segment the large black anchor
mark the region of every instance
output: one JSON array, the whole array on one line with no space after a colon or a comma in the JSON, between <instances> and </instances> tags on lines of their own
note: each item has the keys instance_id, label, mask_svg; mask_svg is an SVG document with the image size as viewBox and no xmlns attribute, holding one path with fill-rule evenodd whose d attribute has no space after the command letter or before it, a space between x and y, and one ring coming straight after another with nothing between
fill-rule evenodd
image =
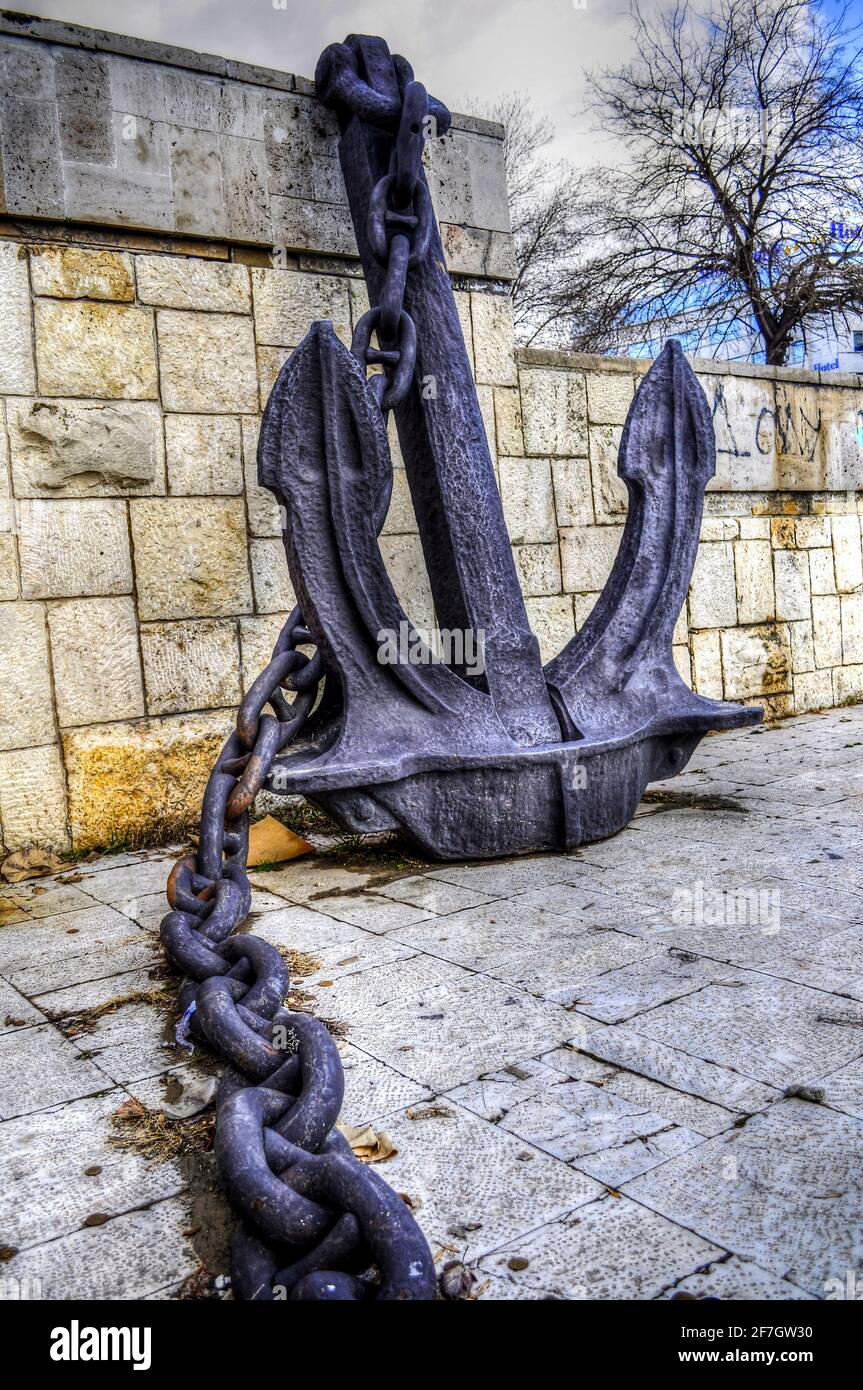
<instances>
[{"instance_id":1,"label":"large black anchor","mask_svg":"<svg viewBox=\"0 0 863 1390\"><path fill-rule=\"evenodd\" d=\"M371 307L348 350L327 322L316 322L282 369L265 411L259 446L259 477L283 505L286 557L307 632L317 646L324 693L298 737L274 764L267 786L311 799L352 832L403 830L433 858L460 859L566 849L613 834L631 818L648 782L680 772L705 733L760 722L762 710L705 699L686 687L672 661L672 633L687 592L697 549L704 489L715 468L714 435L706 398L676 341L669 342L642 381L624 426L618 468L629 492L629 509L620 549L604 591L582 629L544 669L526 615L449 276L418 151L425 135L445 132L450 117L380 39L353 36L325 51L316 73L319 97L339 115L340 157ZM393 407L440 629L479 634L485 663L482 673L432 658L400 605L377 544L393 484L384 413ZM421 661L381 659L383 638L408 633L401 649L424 654ZM379 364L384 372L367 379L366 363Z\"/></svg>"}]
</instances>

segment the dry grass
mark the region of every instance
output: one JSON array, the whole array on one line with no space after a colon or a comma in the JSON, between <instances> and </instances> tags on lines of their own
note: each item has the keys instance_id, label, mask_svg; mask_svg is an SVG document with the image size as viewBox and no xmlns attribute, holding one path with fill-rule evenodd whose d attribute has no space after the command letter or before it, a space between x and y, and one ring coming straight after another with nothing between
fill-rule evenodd
<instances>
[{"instance_id":1,"label":"dry grass","mask_svg":"<svg viewBox=\"0 0 863 1390\"><path fill-rule=\"evenodd\" d=\"M119 1149L134 1152L151 1161L164 1162L182 1155L195 1153L211 1148L215 1125L215 1115L211 1113L186 1120L172 1119L160 1110L151 1110L133 1097L111 1115L111 1124L116 1132L108 1139L111 1145Z\"/></svg>"}]
</instances>

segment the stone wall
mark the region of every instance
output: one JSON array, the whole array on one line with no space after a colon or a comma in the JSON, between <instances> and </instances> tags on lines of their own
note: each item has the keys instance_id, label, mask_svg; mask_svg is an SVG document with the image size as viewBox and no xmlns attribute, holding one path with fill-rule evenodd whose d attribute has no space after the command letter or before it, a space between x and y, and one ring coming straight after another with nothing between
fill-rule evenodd
<instances>
[{"instance_id":1,"label":"stone wall","mask_svg":"<svg viewBox=\"0 0 863 1390\"><path fill-rule=\"evenodd\" d=\"M226 220L183 224L180 166L167 165L173 220L163 229L148 224L138 171L110 202L70 203L82 169L100 166L85 138L85 99L63 66L71 53L92 58L93 112L102 112L107 89L114 118L147 104L120 93L166 93L176 73L204 82L214 107L187 107L192 130L239 104L266 113L268 101L303 99L296 129L314 130L319 117L301 80L164 49L59 25L6 17L0 24L4 87L0 106L6 214L0 221L0 805L0 842L9 850L31 843L86 848L180 827L194 817L207 771L245 689L263 665L293 600L275 505L254 479L259 414L281 364L315 318L329 318L346 342L367 301L351 238L336 236L321 208L343 206L308 194L309 168L330 169L328 197L336 187L331 128L322 148L298 137L270 167L265 116L260 151L270 212L295 170L307 219L282 224L283 243L265 248L230 232L242 188L221 182ZM715 418L720 466L707 498L698 562L673 649L683 676L705 695L764 703L770 718L863 698L863 572L858 500L863 465L863 389L858 378L697 363ZM527 608L547 657L583 623L611 567L625 514L625 493L615 475L616 445L643 363L515 350L504 281L512 265L497 129L460 122L434 156L432 186ZM408 612L420 626L433 624L433 606L394 432L395 491L380 546ZM27 204L26 171L39 153L21 135L26 100L50 134L40 146L58 170L63 195L49 205ZM103 148L102 174L113 179L123 155L117 143ZM258 138L209 129L223 160L230 140Z\"/></svg>"}]
</instances>

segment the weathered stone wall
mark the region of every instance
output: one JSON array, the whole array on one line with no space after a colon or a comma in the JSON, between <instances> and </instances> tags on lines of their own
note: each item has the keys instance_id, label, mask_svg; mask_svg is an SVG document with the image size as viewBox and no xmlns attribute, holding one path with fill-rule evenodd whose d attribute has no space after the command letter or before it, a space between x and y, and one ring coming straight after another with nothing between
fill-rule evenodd
<instances>
[{"instance_id":1,"label":"weathered stone wall","mask_svg":"<svg viewBox=\"0 0 863 1390\"><path fill-rule=\"evenodd\" d=\"M194 816L208 768L243 692L263 665L293 600L274 502L254 481L260 411L281 364L315 318L330 318L345 341L367 302L351 239L340 235L306 180L329 169L328 198L336 187L331 128L325 149L311 139L319 117L301 80L37 20L23 39L19 20L0 20L3 83L0 107L6 214L0 221L0 804L0 844L88 847L182 824ZM863 465L863 388L852 378L697 364L715 416L719 455L688 605L675 631L675 655L684 677L706 695L764 702L771 717L863 698L863 572L858 501ZM432 186L527 607L547 657L582 624L611 568L625 514L625 494L613 470L621 429L643 362L515 351L505 281L512 265L497 129L458 124L435 158ZM84 96L109 93L113 120L150 102L195 71L215 106L189 107L189 130L208 130L223 160L230 140L258 138L210 128L217 112L303 97L295 129L307 131L269 164L265 117L260 151L270 212L295 172L306 219L260 231L269 250L232 231L235 204L247 195L222 177L224 220L183 223L181 165L160 176L137 169L109 203L72 198L85 165L112 179L125 156L117 142L97 161ZM406 607L418 625L432 625L432 604L404 472L393 433L395 491L380 546ZM27 178L41 148L60 182L51 205L27 204ZM167 178L174 212L164 228L147 221L141 178ZM59 72L74 54L98 60L87 91ZM50 132L38 149L22 134L29 100L31 128Z\"/></svg>"}]
</instances>

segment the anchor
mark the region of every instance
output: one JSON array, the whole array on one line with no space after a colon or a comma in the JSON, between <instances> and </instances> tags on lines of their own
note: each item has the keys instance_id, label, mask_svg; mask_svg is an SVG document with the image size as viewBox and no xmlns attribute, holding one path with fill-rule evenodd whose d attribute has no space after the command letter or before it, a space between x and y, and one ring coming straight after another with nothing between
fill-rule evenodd
<instances>
[{"instance_id":1,"label":"anchor","mask_svg":"<svg viewBox=\"0 0 863 1390\"><path fill-rule=\"evenodd\" d=\"M351 36L323 52L316 74L317 95L338 116L340 160L371 308L358 323L350 350L327 322L316 322L282 368L264 412L258 452L259 478L282 507L287 562L302 618L291 639L318 648L300 690L302 728L273 762L265 785L279 794L304 796L353 833L401 831L431 857L448 861L571 849L616 833L631 819L648 783L680 772L706 733L759 723L762 709L706 699L687 688L672 660L672 636L695 564L705 487L715 470L715 443L708 402L677 341L669 341L638 387L623 430L617 467L630 498L621 544L607 584L583 627L544 668L522 597L473 379L421 158L423 140L444 134L451 118L380 38ZM482 644L482 670L439 657L410 622L386 570L378 542L393 484L385 417L393 410L438 622L443 630L472 634ZM307 693L320 676L323 690L313 709ZM396 660L385 658L399 633Z\"/></svg>"}]
</instances>

